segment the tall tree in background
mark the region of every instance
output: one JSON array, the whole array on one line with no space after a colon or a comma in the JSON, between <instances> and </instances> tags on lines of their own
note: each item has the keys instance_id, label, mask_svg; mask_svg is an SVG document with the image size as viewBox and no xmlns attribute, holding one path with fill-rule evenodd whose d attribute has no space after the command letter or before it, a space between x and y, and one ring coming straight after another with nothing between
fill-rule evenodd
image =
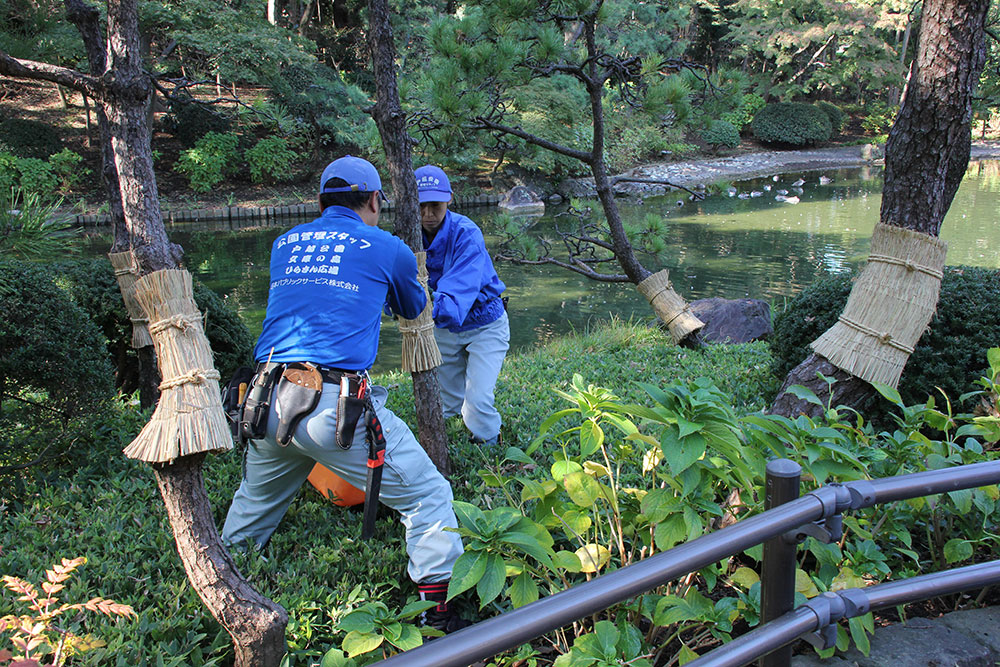
<instances>
[{"instance_id":1,"label":"tall tree in background","mask_svg":"<svg viewBox=\"0 0 1000 667\"><path fill-rule=\"evenodd\" d=\"M734 58L742 58L749 71L763 75L765 91L776 98L790 99L800 95L831 93L843 99L849 94L852 99L863 101L866 94L874 95L900 83L906 68L897 51L907 49L897 38L908 24L907 12L913 3L896 0L864 0L860 2L842 2L838 0L795 0L788 2L758 2L754 0L737 0L726 11L729 18L727 37Z\"/></svg>"},{"instance_id":2,"label":"tall tree in background","mask_svg":"<svg viewBox=\"0 0 1000 667\"><path fill-rule=\"evenodd\" d=\"M395 210L394 234L404 240L414 253L423 253L422 230L420 220L417 186L412 163L412 140L408 132L406 118L400 104L395 66L396 54L387 0L368 0L369 20L369 41L376 87L376 103L373 110L373 115L380 134L387 159L394 192ZM419 440L438 469L447 476L449 469L447 441L436 368L423 370L411 370ZM423 342L437 346L432 335Z\"/></svg>"},{"instance_id":3,"label":"tall tree in background","mask_svg":"<svg viewBox=\"0 0 1000 667\"><path fill-rule=\"evenodd\" d=\"M562 261L550 256L529 263L550 263L602 282L630 282L640 287L648 279L659 280L652 294L642 290L678 342L691 342L703 324L687 312L686 304L667 282L665 273L655 274L639 262L623 223L613 189L615 182L640 179L611 178L606 156L606 95L614 92L623 106L655 113L669 113L668 92L659 82L662 72L674 73L687 64L673 56L661 35L653 35L649 25L670 12L643 3L621 8L599 0L595 2L559 3L539 2L483 2L467 9L464 17L442 19L432 29L432 42L438 56L431 70L434 112L459 134L470 129L491 134L503 141L520 141L588 166L608 224L604 229L582 224L579 230L563 237L571 259ZM567 133L546 136L523 128L516 118L515 88L546 80L565 103L573 97L559 88L563 86L583 88L585 108L573 107L571 115L590 115L590 140ZM616 264L622 273L610 273L604 268ZM658 308L662 297L669 305L663 312Z\"/></svg>"},{"instance_id":4,"label":"tall tree in background","mask_svg":"<svg viewBox=\"0 0 1000 667\"><path fill-rule=\"evenodd\" d=\"M168 240L162 220L153 165L147 109L153 89L151 76L144 70L141 55L137 0L112 0L107 4L106 64L99 76L41 62L15 58L0 50L0 73L18 78L53 82L81 92L98 102L107 116L107 134L118 178L118 197L124 222L116 228L115 247L133 251L139 276L180 267L183 249ZM209 444L196 453L152 466L181 557L191 585L213 615L233 637L237 666L277 665L284 653L284 630L288 620L284 609L259 594L243 579L219 538L202 478L202 465L206 451L218 446ZM76 4L69 2L69 11L88 11ZM77 22L80 26L93 20L93 13ZM99 48L91 46L87 52L99 58ZM98 31L90 31L86 39L97 39Z\"/></svg>"},{"instance_id":5,"label":"tall tree in background","mask_svg":"<svg viewBox=\"0 0 1000 667\"><path fill-rule=\"evenodd\" d=\"M971 147L972 100L985 60L984 32L989 0L925 0L920 25L917 56L912 65L901 109L886 144L886 165L880 218L881 224L937 239L943 219L966 171ZM818 396L823 404L858 406L874 394L871 384L839 367L820 354L814 353L789 373L771 411L786 416L821 414L823 408L785 390L796 385L806 386ZM886 304L909 300L916 295L886 292L882 297ZM869 335L888 345L893 345L892 332L869 331ZM907 262L906 270L920 272L923 268ZM927 321L916 324L915 331L922 331L931 317L927 314ZM863 329L841 315L841 323ZM888 260L875 257L874 247L868 262ZM818 372L835 381L832 385L818 376ZM914 323L890 323L896 327ZM859 280L850 297L858 292ZM908 346L897 344L897 351Z\"/></svg>"}]
</instances>

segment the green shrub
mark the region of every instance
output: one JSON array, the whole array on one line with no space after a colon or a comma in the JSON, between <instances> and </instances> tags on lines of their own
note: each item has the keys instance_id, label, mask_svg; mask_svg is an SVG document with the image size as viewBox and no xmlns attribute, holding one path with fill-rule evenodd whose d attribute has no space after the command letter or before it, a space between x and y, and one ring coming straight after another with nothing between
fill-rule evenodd
<instances>
[{"instance_id":1,"label":"green shrub","mask_svg":"<svg viewBox=\"0 0 1000 667\"><path fill-rule=\"evenodd\" d=\"M54 172L52 166L44 160L36 158L18 158L16 167L18 174L18 186L26 193L34 193L46 197L50 197L59 189L59 179Z\"/></svg>"},{"instance_id":2,"label":"green shrub","mask_svg":"<svg viewBox=\"0 0 1000 667\"><path fill-rule=\"evenodd\" d=\"M1000 271L975 267L949 267L945 272L936 313L905 367L898 388L904 402L911 404L924 402L928 395L939 395L934 387L940 387L954 399L967 390L979 378L987 373L986 351L1000 342L1000 301L995 296L1000 293ZM770 339L776 374L782 377L811 353L807 345L837 321L851 289L853 274L845 274L820 280L803 290L774 320L774 333Z\"/></svg>"},{"instance_id":3,"label":"green shrub","mask_svg":"<svg viewBox=\"0 0 1000 667\"><path fill-rule=\"evenodd\" d=\"M0 197L8 198L11 197L11 191L17 186L20 175L17 168L18 158L10 152L0 151Z\"/></svg>"},{"instance_id":4,"label":"green shrub","mask_svg":"<svg viewBox=\"0 0 1000 667\"><path fill-rule=\"evenodd\" d=\"M893 124L898 108L881 101L877 101L869 106L867 110L868 113L862 121L862 127L867 135L878 135L887 133Z\"/></svg>"},{"instance_id":5,"label":"green shrub","mask_svg":"<svg viewBox=\"0 0 1000 667\"><path fill-rule=\"evenodd\" d=\"M60 181L60 189L66 190L75 187L88 172L90 170L81 170L80 165L83 160L82 156L68 149L63 150L49 157L48 163L54 176Z\"/></svg>"},{"instance_id":6,"label":"green shrub","mask_svg":"<svg viewBox=\"0 0 1000 667\"><path fill-rule=\"evenodd\" d=\"M270 136L262 139L252 148L245 153L245 157L250 169L252 181L258 183L268 180L280 182L286 182L292 180L292 166L298 158L297 153L290 148L288 142L284 137Z\"/></svg>"},{"instance_id":7,"label":"green shrub","mask_svg":"<svg viewBox=\"0 0 1000 667\"><path fill-rule=\"evenodd\" d=\"M61 202L43 197L36 193L24 193L19 187L6 191L0 191L0 255L8 259L19 259L37 261L50 261L54 258L65 258L78 252L79 246L71 242L81 231L68 216L59 214L58 209Z\"/></svg>"},{"instance_id":8,"label":"green shrub","mask_svg":"<svg viewBox=\"0 0 1000 667\"><path fill-rule=\"evenodd\" d=\"M71 422L85 413L99 412L102 404L111 398L113 392L112 369L100 330L80 307L53 280L51 269L43 265L4 260L0 265L0 394L3 398L3 408L0 412L0 468L10 464L25 464L37 458L59 454L77 440L79 433L66 433Z\"/></svg>"},{"instance_id":9,"label":"green shrub","mask_svg":"<svg viewBox=\"0 0 1000 667\"><path fill-rule=\"evenodd\" d=\"M847 118L843 111L837 106L831 103L824 101L815 102L815 106L825 113L829 118L832 128L834 134L839 133L843 128Z\"/></svg>"},{"instance_id":10,"label":"green shrub","mask_svg":"<svg viewBox=\"0 0 1000 667\"><path fill-rule=\"evenodd\" d=\"M66 148L44 160L32 157L20 157L8 152L0 152L0 193L5 193L9 198L11 189L18 188L26 194L37 194L47 199L51 198L60 190L71 188L87 173L78 167L84 158Z\"/></svg>"},{"instance_id":11,"label":"green shrub","mask_svg":"<svg viewBox=\"0 0 1000 667\"><path fill-rule=\"evenodd\" d=\"M738 109L726 113L721 116L721 120L729 122L736 127L737 131L742 131L751 121L756 113L765 105L765 101L763 97L755 93L747 93L742 96L742 103Z\"/></svg>"},{"instance_id":12,"label":"green shrub","mask_svg":"<svg viewBox=\"0 0 1000 667\"><path fill-rule=\"evenodd\" d=\"M62 150L62 141L56 129L45 123L33 120L17 118L0 119L0 152L8 152L22 158L34 158L43 160Z\"/></svg>"},{"instance_id":13,"label":"green shrub","mask_svg":"<svg viewBox=\"0 0 1000 667\"><path fill-rule=\"evenodd\" d=\"M702 133L702 139L708 144L716 149L721 148L735 148L739 146L740 142L740 137L737 128L731 123L724 120L712 121Z\"/></svg>"},{"instance_id":14,"label":"green shrub","mask_svg":"<svg viewBox=\"0 0 1000 667\"><path fill-rule=\"evenodd\" d=\"M209 132L197 141L194 147L183 151L174 166L174 170L186 176L192 189L201 192L207 192L223 181L226 176L235 171L239 157L238 150L239 140L235 135Z\"/></svg>"},{"instance_id":15,"label":"green shrub","mask_svg":"<svg viewBox=\"0 0 1000 667\"><path fill-rule=\"evenodd\" d=\"M112 390L110 365L104 350L103 336L84 310L74 302L68 293L58 287L52 266L10 261L0 262L0 354L0 380L6 393L13 387L31 387L49 392L51 399L67 405L85 403L96 397L107 397Z\"/></svg>"},{"instance_id":16,"label":"green shrub","mask_svg":"<svg viewBox=\"0 0 1000 667\"><path fill-rule=\"evenodd\" d=\"M138 360L131 346L131 325L110 263L102 259L94 259L59 263L52 268L58 282L71 294L74 301L87 312L90 318L102 332L107 344L107 355L114 361L118 387L130 394L135 389L134 382L138 372ZM225 382L239 366L251 364L254 339L237 314L230 310L223 299L196 279L193 285L195 302L205 319L205 332L212 349L215 366Z\"/></svg>"},{"instance_id":17,"label":"green shrub","mask_svg":"<svg viewBox=\"0 0 1000 667\"><path fill-rule=\"evenodd\" d=\"M608 166L613 172L623 172L644 160L657 157L666 146L669 139L668 133L661 128L659 123L648 117L623 113L615 116L608 133L605 153Z\"/></svg>"},{"instance_id":18,"label":"green shrub","mask_svg":"<svg viewBox=\"0 0 1000 667\"><path fill-rule=\"evenodd\" d=\"M164 121L164 128L166 132L175 136L182 145L188 148L194 146L197 141L209 133L225 134L230 132L232 128L232 119L227 115L220 112L213 107L197 102L192 98L188 97L175 100L171 102L169 111Z\"/></svg>"},{"instance_id":19,"label":"green shrub","mask_svg":"<svg viewBox=\"0 0 1000 667\"><path fill-rule=\"evenodd\" d=\"M832 127L828 115L811 104L788 102L768 104L755 115L751 124L754 135L763 142L800 146L828 140L832 133Z\"/></svg>"}]
</instances>

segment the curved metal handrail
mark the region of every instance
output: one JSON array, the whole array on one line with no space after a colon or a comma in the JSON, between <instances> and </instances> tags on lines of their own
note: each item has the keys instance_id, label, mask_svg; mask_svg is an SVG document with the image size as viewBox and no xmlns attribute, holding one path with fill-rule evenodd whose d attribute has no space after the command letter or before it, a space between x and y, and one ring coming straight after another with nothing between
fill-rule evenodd
<instances>
[{"instance_id":1,"label":"curved metal handrail","mask_svg":"<svg viewBox=\"0 0 1000 667\"><path fill-rule=\"evenodd\" d=\"M851 618L875 610L1000 583L1000 560L993 561L871 586L822 594L782 616L731 641L688 663L688 667L741 667L812 632L820 631L842 618Z\"/></svg>"},{"instance_id":2,"label":"curved metal handrail","mask_svg":"<svg viewBox=\"0 0 1000 667\"><path fill-rule=\"evenodd\" d=\"M799 498L623 568L484 621L374 664L384 667L463 667L516 647L551 631L665 584L673 580L807 524L829 517L846 509L857 509L887 502L1000 483L1000 464L999 460L872 480L863 480L821 487Z\"/></svg>"}]
</instances>

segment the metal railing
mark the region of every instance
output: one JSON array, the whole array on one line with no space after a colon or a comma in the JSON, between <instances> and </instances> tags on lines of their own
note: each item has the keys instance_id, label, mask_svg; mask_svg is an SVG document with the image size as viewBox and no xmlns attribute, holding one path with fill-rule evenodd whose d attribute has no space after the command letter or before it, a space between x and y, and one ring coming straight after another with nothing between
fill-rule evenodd
<instances>
[{"instance_id":1,"label":"metal railing","mask_svg":"<svg viewBox=\"0 0 1000 667\"><path fill-rule=\"evenodd\" d=\"M798 465L785 459L768 463L766 511L643 560L430 642L377 663L384 667L463 667L493 656L662 585L762 543L772 560L762 564L762 624L791 611L794 592L794 567L773 565L775 548L786 556L789 548L794 555L796 541L821 529L835 536L842 511L895 501L1000 483L1000 460L879 479L827 485L798 498ZM788 632L809 624L797 617ZM810 609L799 614L805 618L817 615ZM817 628L809 626L787 641ZM767 644L766 652L781 646ZM825 528L813 525L825 520ZM877 587L882 589L904 581ZM790 593L788 572L792 574Z\"/></svg>"}]
</instances>

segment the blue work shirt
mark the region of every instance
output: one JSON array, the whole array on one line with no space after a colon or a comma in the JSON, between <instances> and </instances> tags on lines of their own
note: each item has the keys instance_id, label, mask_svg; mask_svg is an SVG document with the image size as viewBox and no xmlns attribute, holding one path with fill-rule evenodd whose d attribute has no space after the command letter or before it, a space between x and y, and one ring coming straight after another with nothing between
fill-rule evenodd
<instances>
[{"instance_id":1,"label":"blue work shirt","mask_svg":"<svg viewBox=\"0 0 1000 667\"><path fill-rule=\"evenodd\" d=\"M500 296L506 287L498 276L485 245L483 234L475 222L463 215L448 210L441 225L432 241L428 242L427 235L423 236L428 274L428 283L433 293L433 318L437 326L456 333L477 328L493 322L503 314L504 308Z\"/></svg>"},{"instance_id":2,"label":"blue work shirt","mask_svg":"<svg viewBox=\"0 0 1000 667\"><path fill-rule=\"evenodd\" d=\"M415 255L403 241L387 232L364 223L357 213L345 207L331 206L312 222L297 226L279 236L273 243L270 264L270 286L263 330L255 349L255 360L282 362L306 361L347 370L367 370L376 358L383 305L387 303L391 311L407 319L416 318L426 305L426 293L418 281Z\"/></svg>"}]
</instances>

